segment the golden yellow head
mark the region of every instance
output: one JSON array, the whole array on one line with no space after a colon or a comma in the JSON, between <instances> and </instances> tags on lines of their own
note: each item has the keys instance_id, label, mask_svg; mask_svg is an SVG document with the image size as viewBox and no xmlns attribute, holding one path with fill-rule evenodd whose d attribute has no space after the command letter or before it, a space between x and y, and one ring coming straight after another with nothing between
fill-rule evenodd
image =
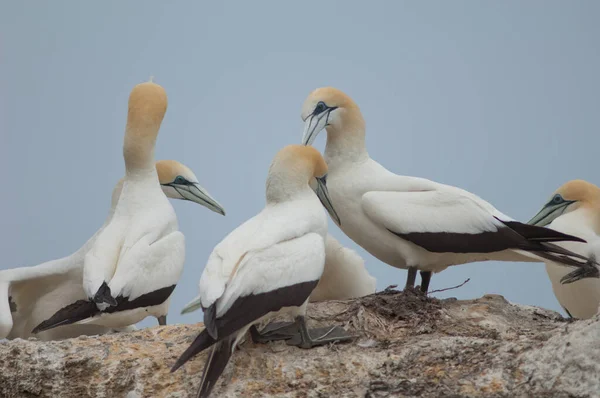
<instances>
[{"instance_id":1,"label":"golden yellow head","mask_svg":"<svg viewBox=\"0 0 600 398\"><path fill-rule=\"evenodd\" d=\"M328 170L326 163L319 151L312 146L294 145L288 145L279 151L275 157L272 167L279 169L285 169L286 173L302 176L308 182L313 178L320 178L326 175Z\"/></svg>"},{"instance_id":2,"label":"golden yellow head","mask_svg":"<svg viewBox=\"0 0 600 398\"><path fill-rule=\"evenodd\" d=\"M560 195L566 201L578 202L584 206L590 206L600 201L600 188L595 185L584 180L579 179L577 180L572 180L566 183L556 190L554 195Z\"/></svg>"},{"instance_id":3,"label":"golden yellow head","mask_svg":"<svg viewBox=\"0 0 600 398\"><path fill-rule=\"evenodd\" d=\"M302 107L301 117L305 124L304 132L302 140L303 145L310 145L321 131L326 128L329 133L344 132L358 134L364 134L365 123L358 105L347 95L343 92L333 87L323 87L315 90L309 94Z\"/></svg>"},{"instance_id":4,"label":"golden yellow head","mask_svg":"<svg viewBox=\"0 0 600 398\"><path fill-rule=\"evenodd\" d=\"M140 137L153 136L155 137L166 112L167 106L167 96L163 87L152 82L146 82L137 85L133 88L129 96L127 125L128 131Z\"/></svg>"},{"instance_id":5,"label":"golden yellow head","mask_svg":"<svg viewBox=\"0 0 600 398\"><path fill-rule=\"evenodd\" d=\"M600 188L584 180L573 180L564 184L556 190L551 198L538 213L529 222L529 224L544 226L549 224L561 215L569 213L581 208L593 209L600 212Z\"/></svg>"},{"instance_id":6,"label":"golden yellow head","mask_svg":"<svg viewBox=\"0 0 600 398\"><path fill-rule=\"evenodd\" d=\"M334 221L339 225L341 225L339 217L333 207L326 185L326 180L328 169L326 162L318 150L311 146L295 145L288 145L279 151L272 162L267 181L267 201L271 203L289 200L296 194L303 191L308 186L313 190Z\"/></svg>"},{"instance_id":7,"label":"golden yellow head","mask_svg":"<svg viewBox=\"0 0 600 398\"><path fill-rule=\"evenodd\" d=\"M159 160L156 164L156 168L160 185L166 196L170 198L192 201L202 205L219 214L225 215L225 211L222 205L217 201L200 185L196 176L191 169L179 162L174 160Z\"/></svg>"},{"instance_id":8,"label":"golden yellow head","mask_svg":"<svg viewBox=\"0 0 600 398\"><path fill-rule=\"evenodd\" d=\"M195 175L190 168L177 161L173 160L160 160L156 162L156 168L160 184L166 184L174 182L177 178L177 177L181 177L193 183L197 183L198 181Z\"/></svg>"}]
</instances>

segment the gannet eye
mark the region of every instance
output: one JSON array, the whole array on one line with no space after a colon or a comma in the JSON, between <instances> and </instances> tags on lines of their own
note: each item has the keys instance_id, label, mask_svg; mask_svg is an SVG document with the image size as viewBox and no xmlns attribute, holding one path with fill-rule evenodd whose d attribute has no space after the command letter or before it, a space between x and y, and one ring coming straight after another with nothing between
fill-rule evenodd
<instances>
[{"instance_id":1,"label":"gannet eye","mask_svg":"<svg viewBox=\"0 0 600 398\"><path fill-rule=\"evenodd\" d=\"M321 101L320 101L315 108L313 114L316 115L317 115L327 110L327 107L325 103Z\"/></svg>"},{"instance_id":2,"label":"gannet eye","mask_svg":"<svg viewBox=\"0 0 600 398\"><path fill-rule=\"evenodd\" d=\"M563 202L564 202L564 200L560 194L556 194L553 198L551 202L554 204L559 204Z\"/></svg>"},{"instance_id":3,"label":"gannet eye","mask_svg":"<svg viewBox=\"0 0 600 398\"><path fill-rule=\"evenodd\" d=\"M188 180L181 176L177 176L174 181L174 184L183 185L189 185L190 183Z\"/></svg>"}]
</instances>

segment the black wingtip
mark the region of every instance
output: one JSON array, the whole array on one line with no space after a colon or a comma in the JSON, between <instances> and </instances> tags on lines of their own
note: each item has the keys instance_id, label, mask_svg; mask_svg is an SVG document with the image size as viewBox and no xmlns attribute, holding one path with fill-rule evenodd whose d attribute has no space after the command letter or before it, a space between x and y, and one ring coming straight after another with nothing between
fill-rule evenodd
<instances>
[{"instance_id":1,"label":"black wingtip","mask_svg":"<svg viewBox=\"0 0 600 398\"><path fill-rule=\"evenodd\" d=\"M568 284L576 282L583 279L592 278L600 278L600 270L596 264L595 260L591 260L583 266L575 270L564 276L560 280L561 284Z\"/></svg>"},{"instance_id":2,"label":"black wingtip","mask_svg":"<svg viewBox=\"0 0 600 398\"><path fill-rule=\"evenodd\" d=\"M204 329L181 355L171 369L171 373L174 372L191 359L196 355L212 345L216 342L208 333L207 329Z\"/></svg>"},{"instance_id":3,"label":"black wingtip","mask_svg":"<svg viewBox=\"0 0 600 398\"><path fill-rule=\"evenodd\" d=\"M115 298L111 296L111 291L109 287L105 281L104 281L94 296L93 301L98 304L102 304L105 303L111 306L116 306L117 302Z\"/></svg>"},{"instance_id":4,"label":"black wingtip","mask_svg":"<svg viewBox=\"0 0 600 398\"><path fill-rule=\"evenodd\" d=\"M496 219L500 221L513 230L530 241L539 242L554 242L567 241L587 243L584 239L571 235L560 232L550 228L542 227L519 222L517 221L502 221L496 217Z\"/></svg>"},{"instance_id":5,"label":"black wingtip","mask_svg":"<svg viewBox=\"0 0 600 398\"><path fill-rule=\"evenodd\" d=\"M70 324L95 316L99 311L95 303L87 300L80 300L59 310L48 319L42 322L32 330L32 334L36 334L59 326Z\"/></svg>"},{"instance_id":6,"label":"black wingtip","mask_svg":"<svg viewBox=\"0 0 600 398\"><path fill-rule=\"evenodd\" d=\"M223 372L232 354L233 344L235 340L235 336L230 336L225 339L217 343L214 347L208 358L204 369L200 387L197 396L200 398L208 398L210 395L218 379Z\"/></svg>"}]
</instances>

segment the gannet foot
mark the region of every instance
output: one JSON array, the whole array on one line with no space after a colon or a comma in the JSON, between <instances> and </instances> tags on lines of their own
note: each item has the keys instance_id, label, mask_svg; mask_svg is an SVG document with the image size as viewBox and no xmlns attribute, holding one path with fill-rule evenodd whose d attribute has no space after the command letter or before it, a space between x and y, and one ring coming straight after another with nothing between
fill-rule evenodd
<instances>
[{"instance_id":1,"label":"gannet foot","mask_svg":"<svg viewBox=\"0 0 600 398\"><path fill-rule=\"evenodd\" d=\"M295 322L275 322L267 324L260 332L253 324L250 329L251 336L254 343L264 344L272 341L287 340L298 334L298 327Z\"/></svg>"},{"instance_id":2,"label":"gannet foot","mask_svg":"<svg viewBox=\"0 0 600 398\"><path fill-rule=\"evenodd\" d=\"M296 318L297 332L292 338L286 341L286 345L291 345L306 349L337 342L349 342L358 336L351 335L345 330L338 326L333 326L311 329L307 329L305 319L302 315Z\"/></svg>"},{"instance_id":3,"label":"gannet foot","mask_svg":"<svg viewBox=\"0 0 600 398\"><path fill-rule=\"evenodd\" d=\"M157 317L158 324L161 326L166 326L167 324L167 319L166 315L162 316Z\"/></svg>"}]
</instances>

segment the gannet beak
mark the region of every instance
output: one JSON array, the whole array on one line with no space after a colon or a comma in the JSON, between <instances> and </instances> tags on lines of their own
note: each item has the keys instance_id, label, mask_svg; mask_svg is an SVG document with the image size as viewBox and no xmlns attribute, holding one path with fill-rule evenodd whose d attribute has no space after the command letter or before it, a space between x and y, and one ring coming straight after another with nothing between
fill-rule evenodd
<instances>
[{"instance_id":1,"label":"gannet beak","mask_svg":"<svg viewBox=\"0 0 600 398\"><path fill-rule=\"evenodd\" d=\"M336 223L338 226L341 225L341 221L332 204L326 185L326 176L320 178L316 178L317 182L317 186L316 193L319 199L331 217Z\"/></svg>"},{"instance_id":2,"label":"gannet beak","mask_svg":"<svg viewBox=\"0 0 600 398\"><path fill-rule=\"evenodd\" d=\"M193 312L201 308L202 306L200 297L197 297L194 299L185 306L181 311L181 315Z\"/></svg>"},{"instance_id":3,"label":"gannet beak","mask_svg":"<svg viewBox=\"0 0 600 398\"><path fill-rule=\"evenodd\" d=\"M173 187L183 200L189 200L204 206L213 211L222 215L226 214L223 206L216 201L208 192L196 183L192 183L188 185L171 183L162 185Z\"/></svg>"},{"instance_id":4,"label":"gannet beak","mask_svg":"<svg viewBox=\"0 0 600 398\"><path fill-rule=\"evenodd\" d=\"M326 110L319 114L312 114L307 117L304 121L304 130L302 140L302 145L311 145L318 135L328 124L330 117L330 113L338 107L330 107L326 109Z\"/></svg>"},{"instance_id":5,"label":"gannet beak","mask_svg":"<svg viewBox=\"0 0 600 398\"><path fill-rule=\"evenodd\" d=\"M565 201L559 204L554 204L551 202L547 203L533 218L528 221L528 224L542 227L547 225L551 223L556 218L563 214L569 205L576 201Z\"/></svg>"}]
</instances>

